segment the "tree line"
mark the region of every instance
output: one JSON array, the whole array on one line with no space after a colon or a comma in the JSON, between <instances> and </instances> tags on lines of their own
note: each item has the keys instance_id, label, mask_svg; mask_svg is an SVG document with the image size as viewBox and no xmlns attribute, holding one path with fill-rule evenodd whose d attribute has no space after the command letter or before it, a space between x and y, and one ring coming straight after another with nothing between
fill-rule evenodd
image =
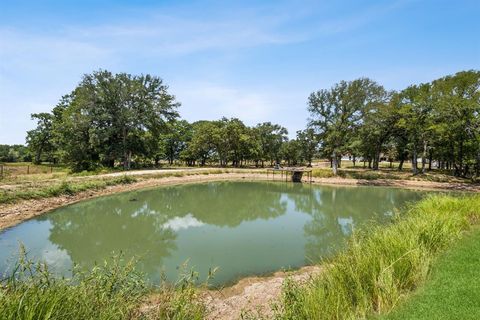
<instances>
[{"instance_id":1,"label":"tree line","mask_svg":"<svg viewBox=\"0 0 480 320\"><path fill-rule=\"evenodd\" d=\"M190 122L180 118L177 110L180 104L160 78L148 75L133 76L125 73L115 74L102 70L84 76L78 86L70 93L64 96L51 112L31 115L37 122L37 127L27 133L27 143L34 162L45 160L67 163L75 170L90 170L100 167L158 165L160 161L179 162L192 166L196 165L269 166L282 161L288 165L309 164L317 157L330 159L334 174L341 165L341 159L348 156L355 164L360 161L377 171L380 160L398 161L398 169L402 170L405 162L411 162L414 174L434 168L449 170L457 176L478 176L480 171L480 89L480 72L473 70L460 72L426 83L412 85L401 91L389 91L373 80L366 78L340 82L327 89L321 89L310 94L307 103L310 116L306 129L297 132L295 139L288 139L288 132L284 127L268 122L249 127L237 118Z\"/></svg>"},{"instance_id":2,"label":"tree line","mask_svg":"<svg viewBox=\"0 0 480 320\"><path fill-rule=\"evenodd\" d=\"M170 164L179 161L191 166L198 165L217 164L221 166L231 165L237 167L249 164L259 166L269 165L284 160L289 164L312 163L317 143L312 141L315 137L312 128L297 132L298 139L288 140L287 130L282 126L268 122L251 127L247 126L240 120L223 118L216 121L199 121L192 123L180 119L177 109L180 105L160 78L148 75L134 76L124 73L116 74L106 71L98 71L84 76L79 85L70 93L62 97L60 101L50 113L31 114L37 122L37 127L27 133L27 143L35 162L47 161L67 163L76 171L93 170L99 167L122 166L128 170L132 165L139 166L158 165L162 159Z\"/></svg>"},{"instance_id":3,"label":"tree line","mask_svg":"<svg viewBox=\"0 0 480 320\"><path fill-rule=\"evenodd\" d=\"M334 173L341 164L341 155L350 155L353 161L359 158L368 162L368 167L377 171L381 158L399 161L398 169L402 170L405 161L411 161L413 173L424 172L434 166L441 169L450 170L454 175L464 177L479 176L480 168L480 72L471 70L460 72L426 83L410 86L399 92L389 92L382 86L369 78L361 78L350 82L342 81L331 88L313 92L308 98L308 106L311 116L309 124L319 136L319 147L322 155L331 159Z\"/></svg>"},{"instance_id":4,"label":"tree line","mask_svg":"<svg viewBox=\"0 0 480 320\"><path fill-rule=\"evenodd\" d=\"M28 162L32 161L32 158L30 153L27 147L23 145L12 145L0 144L0 162Z\"/></svg>"}]
</instances>

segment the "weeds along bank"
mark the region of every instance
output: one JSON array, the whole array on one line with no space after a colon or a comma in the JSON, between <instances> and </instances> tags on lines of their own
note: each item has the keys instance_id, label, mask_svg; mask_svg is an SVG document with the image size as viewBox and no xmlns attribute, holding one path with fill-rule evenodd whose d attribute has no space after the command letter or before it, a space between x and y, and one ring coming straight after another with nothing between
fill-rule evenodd
<instances>
[{"instance_id":1,"label":"weeds along bank","mask_svg":"<svg viewBox=\"0 0 480 320\"><path fill-rule=\"evenodd\" d=\"M21 320L48 319L82 319L203 319L206 309L196 296L198 289L193 285L194 273L182 277L176 286L162 286L154 289L159 301L154 307L143 307L154 290L144 280L144 276L136 271L134 261L123 261L121 256L115 256L110 264L97 265L88 273L74 267L71 278L55 278L44 263L35 263L27 259L22 247L21 257L13 271L0 282L0 319L17 319Z\"/></svg>"},{"instance_id":2,"label":"weeds along bank","mask_svg":"<svg viewBox=\"0 0 480 320\"><path fill-rule=\"evenodd\" d=\"M431 270L432 263L441 251L445 250L450 244L461 237L463 233L479 222L480 216L480 196L474 195L459 197L436 195L420 201L388 227L373 227L369 230L357 232L351 239L347 249L328 262L328 269L304 285L299 285L290 281L286 281L279 310L277 314L277 319L345 319L366 318L373 315L387 313L400 303L407 295L415 290L425 281Z\"/></svg>"}]
</instances>

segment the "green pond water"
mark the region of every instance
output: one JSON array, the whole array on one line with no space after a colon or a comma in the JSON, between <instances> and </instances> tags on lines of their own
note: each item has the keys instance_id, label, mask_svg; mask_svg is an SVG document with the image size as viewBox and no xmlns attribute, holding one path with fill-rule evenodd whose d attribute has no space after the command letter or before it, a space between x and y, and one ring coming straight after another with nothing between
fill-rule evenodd
<instances>
[{"instance_id":1,"label":"green pond water","mask_svg":"<svg viewBox=\"0 0 480 320\"><path fill-rule=\"evenodd\" d=\"M285 268L296 268L316 262L338 250L354 229L374 220L381 223L389 222L394 210L403 207L407 202L419 200L425 193L417 191L391 188L369 187L332 187L286 183L250 182L216 182L210 183L165 187L119 194L82 202L55 210L49 213L0 232L0 274L7 272L18 254L19 243L23 243L28 251L29 257L47 262L56 273L68 275L73 263L88 269L96 262L102 262L112 256L112 252L123 252L127 259L134 256L139 258L139 267L151 281L158 283L163 273L169 281L174 281L178 276L180 266L187 261L189 268L193 268L200 273L200 279L204 279L210 268L219 267L212 282L217 285L225 284L247 275L263 274Z\"/></svg>"}]
</instances>

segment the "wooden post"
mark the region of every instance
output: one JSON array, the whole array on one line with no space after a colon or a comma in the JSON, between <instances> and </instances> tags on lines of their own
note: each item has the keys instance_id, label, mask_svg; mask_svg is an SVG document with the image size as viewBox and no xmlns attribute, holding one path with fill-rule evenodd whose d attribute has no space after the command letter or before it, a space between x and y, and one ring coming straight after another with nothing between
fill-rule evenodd
<instances>
[{"instance_id":1,"label":"wooden post","mask_svg":"<svg viewBox=\"0 0 480 320\"><path fill-rule=\"evenodd\" d=\"M29 174L29 165L27 165L27 174Z\"/></svg>"},{"instance_id":2,"label":"wooden post","mask_svg":"<svg viewBox=\"0 0 480 320\"><path fill-rule=\"evenodd\" d=\"M3 178L4 170L3 165L0 165L0 178Z\"/></svg>"},{"instance_id":3,"label":"wooden post","mask_svg":"<svg viewBox=\"0 0 480 320\"><path fill-rule=\"evenodd\" d=\"M53 171L53 165L51 165L50 170L51 168L50 173L54 172Z\"/></svg>"}]
</instances>

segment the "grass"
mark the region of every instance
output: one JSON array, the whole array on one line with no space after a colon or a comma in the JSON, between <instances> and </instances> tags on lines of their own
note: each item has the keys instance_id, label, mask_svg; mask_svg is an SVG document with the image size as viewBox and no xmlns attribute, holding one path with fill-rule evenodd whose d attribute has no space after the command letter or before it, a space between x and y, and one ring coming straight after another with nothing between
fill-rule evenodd
<instances>
[{"instance_id":1,"label":"grass","mask_svg":"<svg viewBox=\"0 0 480 320\"><path fill-rule=\"evenodd\" d=\"M326 263L326 270L303 286L287 281L284 289L283 296L276 315L278 319L348 319L365 318L378 314L388 313L406 297L423 284L430 273L436 257L454 242L480 218L480 195L457 197L436 195L423 200L412 207L409 211L388 227L372 226L369 230L357 232L351 239L348 248Z\"/></svg>"},{"instance_id":2,"label":"grass","mask_svg":"<svg viewBox=\"0 0 480 320\"><path fill-rule=\"evenodd\" d=\"M378 180L382 179L393 180L414 180L421 181L444 182L454 182L471 183L471 180L454 177L443 172L435 170L421 174L414 175L408 170L399 171L384 168L380 170L365 169L357 167L358 168L340 168L338 171L338 177L351 179L372 180ZM318 178L329 178L334 177L331 168L321 168L319 169L313 169L312 176Z\"/></svg>"},{"instance_id":3,"label":"grass","mask_svg":"<svg viewBox=\"0 0 480 320\"><path fill-rule=\"evenodd\" d=\"M418 319L480 319L480 278L477 271L480 270L480 230L476 229L472 234L468 235L442 256L434 263L431 277L428 280L424 288L408 299L405 304L401 306L391 314L380 318L383 320Z\"/></svg>"},{"instance_id":4,"label":"grass","mask_svg":"<svg viewBox=\"0 0 480 320\"><path fill-rule=\"evenodd\" d=\"M50 175L66 175L69 171L67 167L62 165L40 164L35 164L27 162L18 162L14 163L0 163L0 166L3 166L3 176L0 176L0 179L10 180L15 179L22 179L27 176L36 175L42 175L46 176Z\"/></svg>"},{"instance_id":5,"label":"grass","mask_svg":"<svg viewBox=\"0 0 480 320\"><path fill-rule=\"evenodd\" d=\"M64 180L58 183L50 184L43 186L33 186L29 188L16 188L12 190L0 190L0 204L5 203L13 203L21 200L38 199L52 197L56 197L64 195L74 195L80 192L88 190L98 190L106 188L108 186L133 183L137 181L137 179L130 176L125 175L110 179L102 179L82 181L70 181Z\"/></svg>"},{"instance_id":6,"label":"grass","mask_svg":"<svg viewBox=\"0 0 480 320\"><path fill-rule=\"evenodd\" d=\"M105 177L92 175L86 173L64 176L59 179L38 180L38 175L21 176L32 178L29 180L24 180L19 183L11 184L5 183L3 189L0 183L0 204L9 203L14 203L23 200L38 199L62 196L63 195L74 195L80 192L91 190L99 190L104 189L109 186L127 184L146 180L173 177L180 177L196 175L205 175L231 173L265 173L261 170L229 169L208 168L204 170L190 171L187 170L157 173L154 172L141 175L129 175L125 174L117 177Z\"/></svg>"},{"instance_id":7,"label":"grass","mask_svg":"<svg viewBox=\"0 0 480 320\"><path fill-rule=\"evenodd\" d=\"M206 308L199 302L193 280L194 274L184 277L174 286L162 286L158 288L153 288L143 280L144 276L136 271L134 261L123 261L120 255L115 257L111 263L95 266L91 271L85 272L75 267L71 278L57 278L52 275L45 264L29 261L23 253L13 272L0 282L0 320L67 319L203 319ZM149 298L154 292L157 297L157 303L154 308L149 308L147 303Z\"/></svg>"}]
</instances>

